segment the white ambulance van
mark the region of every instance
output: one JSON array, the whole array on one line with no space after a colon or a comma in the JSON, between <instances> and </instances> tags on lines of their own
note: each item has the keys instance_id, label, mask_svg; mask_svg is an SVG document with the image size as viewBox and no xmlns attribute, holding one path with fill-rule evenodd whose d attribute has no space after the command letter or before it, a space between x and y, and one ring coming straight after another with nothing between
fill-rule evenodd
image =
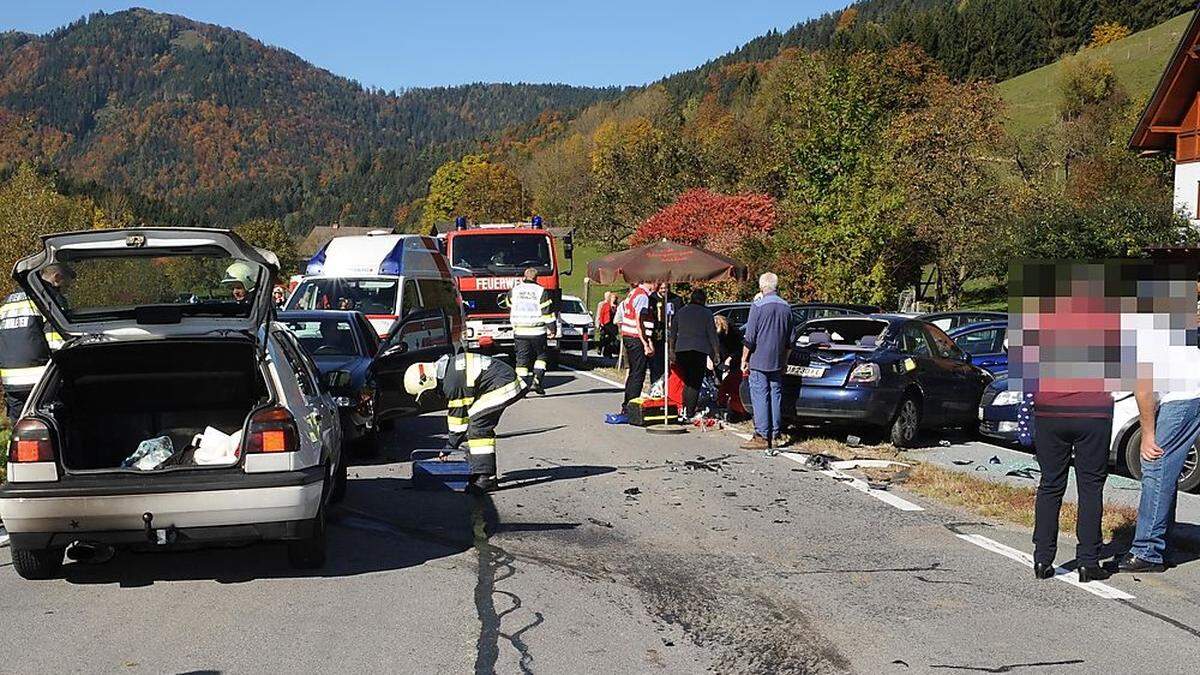
<instances>
[{"instance_id":1,"label":"white ambulance van","mask_svg":"<svg viewBox=\"0 0 1200 675\"><path fill-rule=\"evenodd\" d=\"M313 256L286 304L287 310L349 310L363 313L382 338L386 338L398 319L418 310L443 310L449 318L454 342L461 335L463 320L462 302L447 259L440 251L436 239L427 236L397 234L382 231L360 236L335 237Z\"/></svg>"}]
</instances>

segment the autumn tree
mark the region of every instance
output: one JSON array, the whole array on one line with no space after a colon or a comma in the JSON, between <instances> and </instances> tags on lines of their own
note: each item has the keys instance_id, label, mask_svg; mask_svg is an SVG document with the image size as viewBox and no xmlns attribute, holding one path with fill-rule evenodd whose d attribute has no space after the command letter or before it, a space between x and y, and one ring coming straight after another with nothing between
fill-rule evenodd
<instances>
[{"instance_id":1,"label":"autumn tree","mask_svg":"<svg viewBox=\"0 0 1200 675\"><path fill-rule=\"evenodd\" d=\"M300 262L300 258L295 241L284 227L282 221L275 219L253 219L243 223L235 228L235 232L251 245L271 251L275 253L280 263L280 275L285 278L298 269Z\"/></svg>"},{"instance_id":2,"label":"autumn tree","mask_svg":"<svg viewBox=\"0 0 1200 675\"><path fill-rule=\"evenodd\" d=\"M1007 195L995 160L998 140L1003 132L999 117L1000 99L987 83L956 84L939 74L925 84L927 104L897 117L890 125L887 136L892 170L889 174L905 197L896 215L911 229L928 254L940 280L941 301L949 308L958 308L966 282L999 270L995 239L1006 213Z\"/></svg>"},{"instance_id":3,"label":"autumn tree","mask_svg":"<svg viewBox=\"0 0 1200 675\"><path fill-rule=\"evenodd\" d=\"M507 165L488 162L483 162L468 168L462 186L461 196L455 206L455 213L466 217L474 222L511 222L525 220L529 215L529 200L517 175Z\"/></svg>"},{"instance_id":4,"label":"autumn tree","mask_svg":"<svg viewBox=\"0 0 1200 675\"><path fill-rule=\"evenodd\" d=\"M1087 46L1090 48L1098 47L1115 42L1130 36L1132 34L1129 28L1115 21L1109 21L1096 24L1092 29L1091 38Z\"/></svg>"}]
</instances>

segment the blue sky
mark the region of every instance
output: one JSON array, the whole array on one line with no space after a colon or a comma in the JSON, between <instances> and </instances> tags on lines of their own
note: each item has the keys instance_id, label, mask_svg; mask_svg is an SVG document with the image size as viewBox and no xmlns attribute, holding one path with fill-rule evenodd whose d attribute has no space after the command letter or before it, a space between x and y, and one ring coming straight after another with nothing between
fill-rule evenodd
<instances>
[{"instance_id":1,"label":"blue sky","mask_svg":"<svg viewBox=\"0 0 1200 675\"><path fill-rule=\"evenodd\" d=\"M143 0L139 3L71 0L0 0L0 29L44 33L94 11L117 11L135 5L239 29L262 41L293 51L312 63L367 85L390 89L487 81L564 82L581 85L637 85L701 64L772 28L785 29L809 17L845 6L851 0L571 0L460 0L456 2L420 0L345 0L341 2L310 2L306 0Z\"/></svg>"}]
</instances>

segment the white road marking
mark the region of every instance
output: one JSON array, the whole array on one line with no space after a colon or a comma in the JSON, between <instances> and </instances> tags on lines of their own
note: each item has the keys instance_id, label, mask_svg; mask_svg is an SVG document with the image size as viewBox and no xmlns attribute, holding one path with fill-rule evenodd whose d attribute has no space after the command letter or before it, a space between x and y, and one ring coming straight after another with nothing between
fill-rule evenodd
<instances>
[{"instance_id":1,"label":"white road marking","mask_svg":"<svg viewBox=\"0 0 1200 675\"><path fill-rule=\"evenodd\" d=\"M1075 573L1062 567L1056 567L1054 578L1082 589L1104 599L1127 600L1132 600L1135 596L1098 581L1083 583L1079 581ZM1032 568L1034 563L1031 555L995 541L987 537L977 534L955 534L958 538L995 553L1002 555Z\"/></svg>"},{"instance_id":2,"label":"white road marking","mask_svg":"<svg viewBox=\"0 0 1200 675\"><path fill-rule=\"evenodd\" d=\"M588 371L581 370L560 364L560 367L564 369L593 379L610 385L620 389L624 389L624 384L592 373Z\"/></svg>"},{"instance_id":3,"label":"white road marking","mask_svg":"<svg viewBox=\"0 0 1200 675\"><path fill-rule=\"evenodd\" d=\"M884 490L872 489L867 482L843 472L834 467L820 472L825 475L836 479L852 488L869 495L901 511L912 512L924 511L924 508ZM801 464L806 464L809 456L801 453L784 452L779 455Z\"/></svg>"}]
</instances>

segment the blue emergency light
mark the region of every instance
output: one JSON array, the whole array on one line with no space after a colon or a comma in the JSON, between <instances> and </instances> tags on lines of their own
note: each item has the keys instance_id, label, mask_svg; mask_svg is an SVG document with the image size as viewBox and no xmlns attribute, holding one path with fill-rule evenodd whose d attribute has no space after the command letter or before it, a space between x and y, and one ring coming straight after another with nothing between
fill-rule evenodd
<instances>
[{"instance_id":1,"label":"blue emergency light","mask_svg":"<svg viewBox=\"0 0 1200 675\"><path fill-rule=\"evenodd\" d=\"M537 229L541 229L543 224L542 216L538 215L533 215L531 223L533 228Z\"/></svg>"},{"instance_id":2,"label":"blue emergency light","mask_svg":"<svg viewBox=\"0 0 1200 675\"><path fill-rule=\"evenodd\" d=\"M457 216L455 220L455 230L463 230L467 229L467 218L464 216Z\"/></svg>"},{"instance_id":3,"label":"blue emergency light","mask_svg":"<svg viewBox=\"0 0 1200 675\"><path fill-rule=\"evenodd\" d=\"M318 275L322 274L323 269L326 259L326 248L329 246L327 242L311 259L307 265L306 272L309 275Z\"/></svg>"}]
</instances>

